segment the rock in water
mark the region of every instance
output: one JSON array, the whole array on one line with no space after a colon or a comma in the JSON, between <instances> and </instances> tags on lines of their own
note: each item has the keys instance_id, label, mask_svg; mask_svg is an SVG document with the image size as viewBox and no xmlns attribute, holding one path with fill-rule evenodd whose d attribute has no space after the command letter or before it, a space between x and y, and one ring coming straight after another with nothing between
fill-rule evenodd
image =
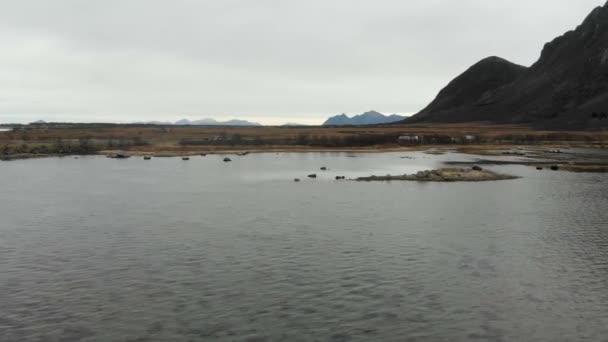
<instances>
[{"instance_id":1,"label":"rock in water","mask_svg":"<svg viewBox=\"0 0 608 342\"><path fill-rule=\"evenodd\" d=\"M355 179L358 181L408 181L431 182L473 182L490 181L514 179L518 178L518 177L496 173L488 170L476 171L471 169L453 168L446 168L427 171L421 171L415 174L408 175L394 176L389 175L385 176L378 176L362 177Z\"/></svg>"}]
</instances>

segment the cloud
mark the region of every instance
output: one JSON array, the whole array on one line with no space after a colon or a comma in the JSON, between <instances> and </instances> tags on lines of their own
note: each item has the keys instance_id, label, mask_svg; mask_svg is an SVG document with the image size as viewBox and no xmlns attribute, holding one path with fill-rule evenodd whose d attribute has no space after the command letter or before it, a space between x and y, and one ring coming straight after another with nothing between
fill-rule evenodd
<instances>
[{"instance_id":1,"label":"cloud","mask_svg":"<svg viewBox=\"0 0 608 342\"><path fill-rule=\"evenodd\" d=\"M126 121L207 117L224 118L239 117L247 119L284 117L286 121L321 119L331 114L346 112L354 113L375 109L385 112L412 113L426 105L449 80L478 60L489 55L497 55L528 66L536 60L544 43L579 24L592 8L604 2L599 0L553 1L412 0L308 0L208 1L112 0L92 2L73 0L37 1L4 1L0 15L0 75L0 121L27 121L35 119L87 121Z\"/></svg>"}]
</instances>

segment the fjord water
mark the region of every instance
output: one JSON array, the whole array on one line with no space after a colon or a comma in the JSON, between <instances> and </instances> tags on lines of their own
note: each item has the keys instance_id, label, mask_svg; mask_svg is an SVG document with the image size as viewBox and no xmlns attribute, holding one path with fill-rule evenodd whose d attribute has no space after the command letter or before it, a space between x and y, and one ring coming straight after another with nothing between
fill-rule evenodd
<instances>
[{"instance_id":1,"label":"fjord water","mask_svg":"<svg viewBox=\"0 0 608 342\"><path fill-rule=\"evenodd\" d=\"M61 158L0 162L0 341L510 341L600 341L608 337L608 176L600 174L577 174L536 170L523 166L493 167L499 171L521 175L521 179L497 182L440 184L335 182L332 177L407 173L437 167L442 160L471 160L465 155L430 156L416 153L357 154L272 154L233 157L233 163L222 163L222 156L194 157L188 162L175 158L113 160L99 157ZM316 181L305 177L314 171L320 176ZM327 165L329 172L317 171Z\"/></svg>"}]
</instances>

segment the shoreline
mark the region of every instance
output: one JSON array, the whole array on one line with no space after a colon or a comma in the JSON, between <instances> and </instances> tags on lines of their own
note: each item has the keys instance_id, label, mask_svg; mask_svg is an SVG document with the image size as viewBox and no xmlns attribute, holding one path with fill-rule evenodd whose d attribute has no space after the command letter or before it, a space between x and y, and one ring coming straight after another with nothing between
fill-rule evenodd
<instances>
[{"instance_id":1,"label":"shoreline","mask_svg":"<svg viewBox=\"0 0 608 342\"><path fill-rule=\"evenodd\" d=\"M108 155L119 153L131 156L183 157L206 154L273 153L360 153L414 152L425 151L430 154L440 154L450 152L489 156L507 154L520 155L522 149L539 151L551 149L590 148L608 148L608 130L582 130L567 131L541 130L523 125L493 125L485 123L461 124L405 125L354 126L257 127L155 126L84 124L52 124L39 126L33 125L10 131L0 132L0 159L9 160L49 157L99 154Z\"/></svg>"},{"instance_id":2,"label":"shoreline","mask_svg":"<svg viewBox=\"0 0 608 342\"><path fill-rule=\"evenodd\" d=\"M215 147L212 149L191 149L183 150L156 148L159 146L153 146L143 149L125 149L101 150L91 153L20 153L0 155L0 161L7 161L59 157L98 156L103 156L110 157L120 154L130 157L152 157L163 158L186 157L205 155L239 155L269 153L379 153L402 152L416 152L425 151L428 147L394 147L396 146L384 147L379 146L371 147L329 148L307 147L287 147L271 146L266 148L224 147Z\"/></svg>"},{"instance_id":3,"label":"shoreline","mask_svg":"<svg viewBox=\"0 0 608 342\"><path fill-rule=\"evenodd\" d=\"M481 145L419 145L411 146L383 145L359 147L320 147L298 146L273 146L261 147L233 146L217 146L201 148L170 148L160 145L144 146L140 148L134 147L123 149L105 149L89 153L17 153L0 155L0 160L8 160L53 157L61 157L95 155L108 156L118 154L124 154L128 156L176 157L188 156L225 154L230 155L264 153L381 153L404 152L421 152L431 155L439 155L447 153L456 153L481 156L497 156L541 157L556 156L549 150L556 149L566 151L577 148L601 151L606 150L608 156L608 148L587 144L545 144L541 145L503 144L499 145L493 144Z\"/></svg>"},{"instance_id":4,"label":"shoreline","mask_svg":"<svg viewBox=\"0 0 608 342\"><path fill-rule=\"evenodd\" d=\"M0 161L8 161L56 157L63 158L77 158L81 156L130 157L140 157L171 158L216 155L244 156L248 154L275 153L339 153L354 154L348 157L357 157L356 154L390 153L401 152L406 153L419 152L431 155L442 155L448 153L464 154L478 156L478 160L470 161L447 160L443 162L447 167L470 167L474 165L520 165L542 169L557 166L558 170L568 172L585 172L608 173L608 149L587 144L572 144L514 145L497 145L493 144L477 145L426 145L406 146L382 145L362 147L334 148L324 148L304 146L271 146L248 148L250 146L225 146L177 148L165 145L150 145L121 150L102 150L90 153L19 153L7 155L0 155ZM489 157L518 157L520 160L511 160L489 159ZM587 149L595 153L583 152L569 152L569 150L578 148Z\"/></svg>"},{"instance_id":5,"label":"shoreline","mask_svg":"<svg viewBox=\"0 0 608 342\"><path fill-rule=\"evenodd\" d=\"M201 148L168 148L161 146L145 146L141 148L101 150L95 154L104 155L122 153L132 156L147 156L170 157L193 156L203 154L211 155L215 154L270 153L380 153L403 152L423 152L427 154L441 155L449 152L483 156L500 156L517 155L524 156L523 152L517 154L511 151L525 151L530 154L544 154L551 155L549 150L554 149L568 150L575 148L580 148L598 150L606 150L608 155L608 148L585 144L554 144L533 145L513 144L498 145L494 144L466 145L438 145L381 145L358 147L319 147L271 145L264 147L232 146L217 146Z\"/></svg>"}]
</instances>

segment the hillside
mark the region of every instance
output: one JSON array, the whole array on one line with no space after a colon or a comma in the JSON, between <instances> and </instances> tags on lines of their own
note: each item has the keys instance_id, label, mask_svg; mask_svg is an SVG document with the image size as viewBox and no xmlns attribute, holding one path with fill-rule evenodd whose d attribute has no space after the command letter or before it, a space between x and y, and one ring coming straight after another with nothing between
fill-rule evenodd
<instances>
[{"instance_id":1,"label":"hillside","mask_svg":"<svg viewBox=\"0 0 608 342\"><path fill-rule=\"evenodd\" d=\"M358 115L353 116L352 118L344 114L339 115L331 117L322 125L325 126L339 126L354 125L352 126L361 125L372 125L377 124L392 123L400 121L406 117L393 114L388 116L378 112L374 111L370 111L365 113Z\"/></svg>"},{"instance_id":2,"label":"hillside","mask_svg":"<svg viewBox=\"0 0 608 342\"><path fill-rule=\"evenodd\" d=\"M538 61L528 69L497 57L487 58L474 65L441 90L433 102L412 118L405 120L406 123L445 123L484 121L496 123L523 123L543 126L564 127L601 127L608 126L604 113L608 112L608 4L593 10L580 26L546 44Z\"/></svg>"}]
</instances>

